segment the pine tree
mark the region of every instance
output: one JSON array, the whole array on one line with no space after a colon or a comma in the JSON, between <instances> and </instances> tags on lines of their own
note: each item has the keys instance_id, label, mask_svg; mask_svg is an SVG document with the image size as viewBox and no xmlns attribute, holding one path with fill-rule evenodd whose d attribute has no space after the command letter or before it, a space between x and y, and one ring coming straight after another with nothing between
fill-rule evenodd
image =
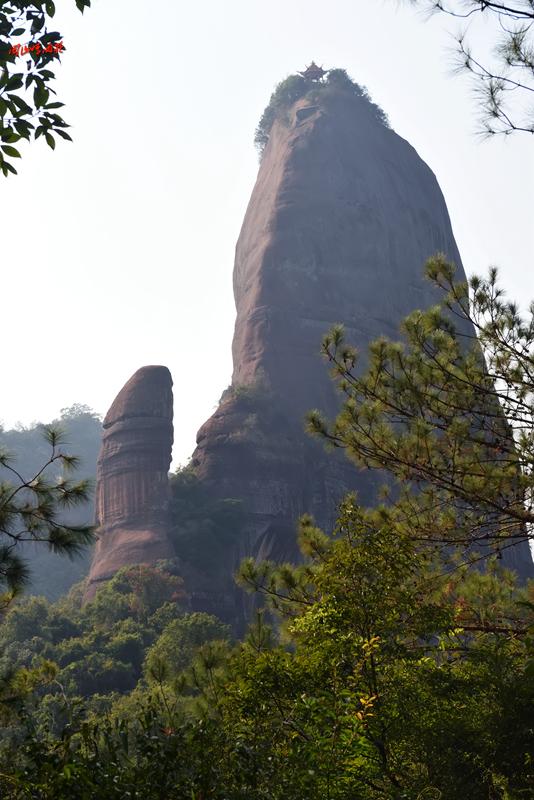
<instances>
[{"instance_id":1,"label":"pine tree","mask_svg":"<svg viewBox=\"0 0 534 800\"><path fill-rule=\"evenodd\" d=\"M61 429L51 426L43 426L43 435L50 448L49 458L36 473L28 477L19 473L13 455L4 450L0 454L0 466L11 479L0 482L0 588L5 591L0 597L0 609L4 608L28 581L29 573L26 560L20 553L22 542L44 543L53 552L73 557L94 540L93 529L91 525L70 525L61 521L61 512L88 501L91 486L89 480L75 481L69 476L78 463L77 458L65 452L62 447L63 441ZM59 468L60 474L52 474Z\"/></svg>"}]
</instances>

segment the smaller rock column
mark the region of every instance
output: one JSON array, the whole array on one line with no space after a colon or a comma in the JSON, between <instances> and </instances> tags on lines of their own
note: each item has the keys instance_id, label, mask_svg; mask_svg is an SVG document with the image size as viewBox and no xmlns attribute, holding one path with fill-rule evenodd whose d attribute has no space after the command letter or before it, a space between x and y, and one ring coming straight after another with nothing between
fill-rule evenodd
<instances>
[{"instance_id":1,"label":"smaller rock column","mask_svg":"<svg viewBox=\"0 0 534 800\"><path fill-rule=\"evenodd\" d=\"M96 496L96 520L98 540L89 575L85 599L92 599L100 583L109 579L122 567L132 564L153 564L159 560L174 557L174 551L168 537L169 472L173 440L173 402L171 373L165 366L144 366L136 372L117 395L104 420L102 445L97 465Z\"/></svg>"}]
</instances>

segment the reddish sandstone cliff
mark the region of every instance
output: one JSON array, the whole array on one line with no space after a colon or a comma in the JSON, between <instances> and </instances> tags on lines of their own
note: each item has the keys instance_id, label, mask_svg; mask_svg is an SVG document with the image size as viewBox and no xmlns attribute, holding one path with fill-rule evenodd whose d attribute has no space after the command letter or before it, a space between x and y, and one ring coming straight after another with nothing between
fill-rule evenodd
<instances>
[{"instance_id":1,"label":"reddish sandstone cliff","mask_svg":"<svg viewBox=\"0 0 534 800\"><path fill-rule=\"evenodd\" d=\"M381 335L397 337L400 320L415 308L431 306L437 299L422 270L427 258L438 251L444 252L462 269L445 202L434 174L407 142L376 118L365 98L334 89L320 89L312 100L303 98L278 117L273 126L237 244L234 272L234 291L237 313L233 343L233 379L216 412L200 429L192 464L214 497L242 498L246 513L244 534L224 568L228 576L244 554L279 560L296 556L295 533L298 516L310 511L321 526L332 526L339 498L350 489L356 489L363 503L372 502L378 480L375 473L361 472L340 454L327 454L302 431L304 414L315 407L332 417L340 406L319 351L322 337L335 322L345 325L347 340L365 352L370 341ZM527 550L516 547L509 566L530 570L532 566Z\"/></svg>"},{"instance_id":2,"label":"reddish sandstone cliff","mask_svg":"<svg viewBox=\"0 0 534 800\"><path fill-rule=\"evenodd\" d=\"M170 466L173 437L173 409L172 380L169 370L162 366L146 366L137 371L118 394L105 418L102 444L97 466L96 509L96 522L99 538L89 576L86 598L93 596L99 583L108 579L122 566L143 563L152 564L161 559L172 558L174 554L168 535L168 507L169 495L168 472Z\"/></svg>"},{"instance_id":3,"label":"reddish sandstone cliff","mask_svg":"<svg viewBox=\"0 0 534 800\"><path fill-rule=\"evenodd\" d=\"M319 354L322 337L334 323L344 323L349 341L365 350L369 341L382 334L397 336L399 321L414 308L436 302L429 283L423 278L423 262L436 251L445 251L462 268L444 200L433 173L409 144L370 113L366 99L337 90L322 90L313 102L302 98L274 123L236 247L234 290L237 314L233 344L233 390L228 391L215 414L200 429L193 461L198 473L217 496L243 498L249 514L244 550L255 555L279 558L295 555L295 526L300 513L311 512L323 526L334 523L337 501L350 488L357 488L364 503L371 500L375 476L359 472L346 459L328 455L303 432L304 414L313 407L334 415L339 405L327 370Z\"/></svg>"},{"instance_id":4,"label":"reddish sandstone cliff","mask_svg":"<svg viewBox=\"0 0 534 800\"><path fill-rule=\"evenodd\" d=\"M191 528L205 513L194 502L187 521L175 517L171 531L193 607L204 608L233 622L246 616L243 593L234 590L232 573L243 556L280 560L298 558L295 534L298 516L309 511L321 526L332 529L341 496L354 489L363 503L372 503L380 480L375 473L360 471L340 453L327 453L303 432L305 412L317 407L332 418L340 403L319 352L322 337L335 322L344 324L348 340L364 353L369 342L381 335L397 337L399 322L416 307L428 307L438 300L431 285L423 276L424 262L437 251L445 252L463 273L445 202L434 174L408 143L382 122L363 95L337 88L323 86L279 114L274 122L236 248L234 291L237 313L233 346L233 378L214 415L200 428L192 464L202 489L206 510L226 498L241 501L243 513L237 534L215 559L208 546L199 558L191 558ZM100 538L90 577L90 591L124 565L173 557L167 518L168 471L172 438L172 399L170 374L164 367L144 367L127 383L108 413L98 472L97 510ZM527 543L506 552L506 563L524 576L533 572ZM189 534L189 550L179 546ZM201 560L210 567L202 571Z\"/></svg>"}]
</instances>

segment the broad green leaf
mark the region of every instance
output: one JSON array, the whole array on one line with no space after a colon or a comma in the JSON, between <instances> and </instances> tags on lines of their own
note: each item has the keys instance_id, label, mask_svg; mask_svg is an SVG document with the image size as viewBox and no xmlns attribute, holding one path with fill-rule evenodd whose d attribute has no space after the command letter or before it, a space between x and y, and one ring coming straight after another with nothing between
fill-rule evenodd
<instances>
[{"instance_id":1,"label":"broad green leaf","mask_svg":"<svg viewBox=\"0 0 534 800\"><path fill-rule=\"evenodd\" d=\"M55 43L54 42L61 40L61 36L60 32L56 31L48 32L43 36L40 38L41 44Z\"/></svg>"},{"instance_id":2,"label":"broad green leaf","mask_svg":"<svg viewBox=\"0 0 534 800\"><path fill-rule=\"evenodd\" d=\"M9 145L2 145L1 147L4 153L9 156L12 157L20 158L21 157L19 151L15 148Z\"/></svg>"},{"instance_id":3,"label":"broad green leaf","mask_svg":"<svg viewBox=\"0 0 534 800\"><path fill-rule=\"evenodd\" d=\"M55 125L63 128L70 127L68 124L66 124L61 116L49 112L45 112L45 118Z\"/></svg>"},{"instance_id":4,"label":"broad green leaf","mask_svg":"<svg viewBox=\"0 0 534 800\"><path fill-rule=\"evenodd\" d=\"M41 17L35 17L32 23L31 28L31 34L33 35L38 32L44 27L45 21L44 15Z\"/></svg>"},{"instance_id":5,"label":"broad green leaf","mask_svg":"<svg viewBox=\"0 0 534 800\"><path fill-rule=\"evenodd\" d=\"M8 97L23 113L28 114L32 114L32 109L22 98L17 95L9 94Z\"/></svg>"},{"instance_id":6,"label":"broad green leaf","mask_svg":"<svg viewBox=\"0 0 534 800\"><path fill-rule=\"evenodd\" d=\"M16 73L10 77L7 81L6 86L6 91L12 91L21 88L23 85L23 73Z\"/></svg>"},{"instance_id":7,"label":"broad green leaf","mask_svg":"<svg viewBox=\"0 0 534 800\"><path fill-rule=\"evenodd\" d=\"M0 135L1 140L4 142L8 143L12 135L13 131L11 127L7 127L2 130L2 131Z\"/></svg>"},{"instance_id":8,"label":"broad green leaf","mask_svg":"<svg viewBox=\"0 0 534 800\"><path fill-rule=\"evenodd\" d=\"M30 136L30 131L34 129L35 126L31 123L27 121L23 120L17 120L14 124L15 128L20 135L20 136L29 140Z\"/></svg>"},{"instance_id":9,"label":"broad green leaf","mask_svg":"<svg viewBox=\"0 0 534 800\"><path fill-rule=\"evenodd\" d=\"M34 96L34 102L36 107L39 108L46 104L48 100L49 94L43 83L39 83L37 87L35 88L33 96Z\"/></svg>"},{"instance_id":10,"label":"broad green leaf","mask_svg":"<svg viewBox=\"0 0 534 800\"><path fill-rule=\"evenodd\" d=\"M56 145L55 141L53 137L50 133L45 133L45 138L48 144L51 148L51 149L55 149L55 145Z\"/></svg>"}]
</instances>

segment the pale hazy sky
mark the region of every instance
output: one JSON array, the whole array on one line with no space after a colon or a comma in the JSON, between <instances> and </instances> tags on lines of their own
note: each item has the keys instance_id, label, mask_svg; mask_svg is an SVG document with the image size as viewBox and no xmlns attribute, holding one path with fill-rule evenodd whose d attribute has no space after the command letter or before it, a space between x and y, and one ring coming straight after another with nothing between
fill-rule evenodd
<instances>
[{"instance_id":1,"label":"pale hazy sky","mask_svg":"<svg viewBox=\"0 0 534 800\"><path fill-rule=\"evenodd\" d=\"M83 17L72 8L75 0L60 0L56 19L68 49L58 69L57 88L75 143L59 141L55 153L41 140L24 148L18 176L0 180L3 214L1 265L3 351L0 419L5 426L54 418L61 408L79 401L104 413L123 384L140 365L165 363L173 373L175 397L175 463L184 463L193 451L196 431L213 411L232 374L230 349L235 313L231 281L234 248L258 166L252 133L276 83L312 61L346 69L388 113L393 128L411 143L435 173L443 190L466 271L473 273L498 264L509 295L524 302L534 296L534 180L534 139L525 135L482 144L476 137L472 98L467 81L450 76L449 33L458 27L439 16L426 24L412 9L387 0L269 0L206 0L202 3L161 0L153 6L144 0L96 0Z\"/></svg>"}]
</instances>

